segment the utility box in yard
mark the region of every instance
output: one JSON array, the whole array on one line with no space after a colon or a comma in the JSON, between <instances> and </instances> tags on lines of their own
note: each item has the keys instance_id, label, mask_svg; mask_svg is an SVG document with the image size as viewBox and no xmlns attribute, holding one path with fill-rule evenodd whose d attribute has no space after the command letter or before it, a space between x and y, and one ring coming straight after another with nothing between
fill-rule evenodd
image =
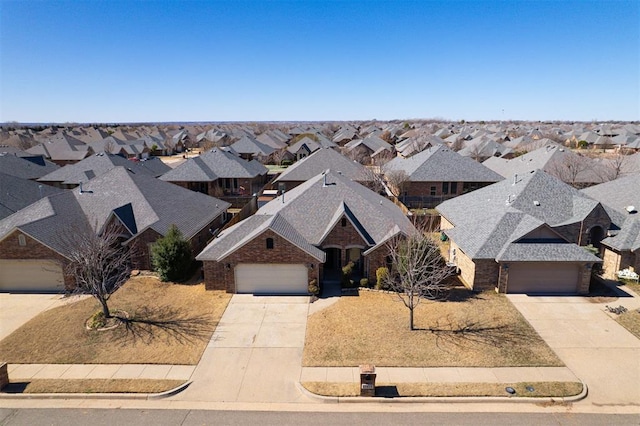
<instances>
[{"instance_id":1,"label":"utility box in yard","mask_svg":"<svg viewBox=\"0 0 640 426\"><path fill-rule=\"evenodd\" d=\"M375 396L375 385L376 377L375 366L370 364L360 365L360 390L361 388L360 396L364 396L371 397Z\"/></svg>"}]
</instances>

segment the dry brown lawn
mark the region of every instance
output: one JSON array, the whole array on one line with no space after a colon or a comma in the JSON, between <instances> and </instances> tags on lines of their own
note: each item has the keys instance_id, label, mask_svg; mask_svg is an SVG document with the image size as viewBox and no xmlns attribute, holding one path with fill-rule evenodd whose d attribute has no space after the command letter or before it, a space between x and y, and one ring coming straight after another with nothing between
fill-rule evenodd
<instances>
[{"instance_id":1,"label":"dry brown lawn","mask_svg":"<svg viewBox=\"0 0 640 426\"><path fill-rule=\"evenodd\" d=\"M127 311L131 320L112 330L100 331L85 329L85 321L100 307L93 297L43 312L0 342L0 359L9 363L118 363L182 364L187 365L197 364L212 334L230 299L230 295L222 292L205 291L203 284L189 285L162 283L155 277L141 276L130 280L113 295L109 303L110 309Z\"/></svg>"},{"instance_id":2,"label":"dry brown lawn","mask_svg":"<svg viewBox=\"0 0 640 426\"><path fill-rule=\"evenodd\" d=\"M186 382L179 380L130 379L84 379L70 380L48 379L35 379L22 383L10 383L8 392L29 394L46 393L161 393L175 388Z\"/></svg>"},{"instance_id":3,"label":"dry brown lawn","mask_svg":"<svg viewBox=\"0 0 640 426\"><path fill-rule=\"evenodd\" d=\"M577 395L583 390L583 385L578 382L534 382L530 383L414 383L382 384L376 385L376 396L425 397L456 397L485 396L489 397L504 396L510 396L504 389L508 386L514 388L516 397L564 397ZM309 391L318 395L340 397L350 397L359 396L359 385L355 383L306 382L301 384ZM526 389L530 386L534 388L531 392Z\"/></svg>"},{"instance_id":4,"label":"dry brown lawn","mask_svg":"<svg viewBox=\"0 0 640 426\"><path fill-rule=\"evenodd\" d=\"M308 322L303 361L303 366L356 366L369 363L379 366L420 367L437 367L562 366L563 364L514 307L505 296L493 293L474 294L465 289L457 288L452 291L450 300L443 302L423 301L415 310L415 325L419 330L409 331L409 310L392 294L361 291L359 297L343 297L336 303L310 316Z\"/></svg>"},{"instance_id":5,"label":"dry brown lawn","mask_svg":"<svg viewBox=\"0 0 640 426\"><path fill-rule=\"evenodd\" d=\"M640 311L636 309L637 310L631 310L619 315L616 321L630 332L640 340Z\"/></svg>"}]
</instances>

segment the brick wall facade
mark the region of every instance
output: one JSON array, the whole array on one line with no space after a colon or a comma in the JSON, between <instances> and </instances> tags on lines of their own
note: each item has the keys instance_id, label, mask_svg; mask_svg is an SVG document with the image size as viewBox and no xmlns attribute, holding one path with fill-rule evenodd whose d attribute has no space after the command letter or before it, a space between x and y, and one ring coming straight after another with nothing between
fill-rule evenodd
<instances>
[{"instance_id":1,"label":"brick wall facade","mask_svg":"<svg viewBox=\"0 0 640 426\"><path fill-rule=\"evenodd\" d=\"M29 259L38 260L51 260L61 265L63 272L68 261L65 257L34 239L18 230L15 230L0 242L0 258L11 260ZM68 291L72 291L75 287L75 281L73 277L64 273L64 281L65 287ZM22 247L19 243L19 235L24 235L26 244Z\"/></svg>"},{"instance_id":2,"label":"brick wall facade","mask_svg":"<svg viewBox=\"0 0 640 426\"><path fill-rule=\"evenodd\" d=\"M599 225L603 230L605 234L610 227L611 221L605 210L601 205L597 205L582 222L578 222L564 226L552 228L568 241L574 243L584 246L590 243L589 239L592 228Z\"/></svg>"},{"instance_id":3,"label":"brick wall facade","mask_svg":"<svg viewBox=\"0 0 640 426\"><path fill-rule=\"evenodd\" d=\"M603 253L603 277L608 279L617 280L618 278L616 273L620 270L633 267L636 272L640 271L640 253L636 253L629 251L618 251L605 246Z\"/></svg>"},{"instance_id":4,"label":"brick wall facade","mask_svg":"<svg viewBox=\"0 0 640 426\"><path fill-rule=\"evenodd\" d=\"M230 293L235 293L235 266L241 263L277 263L306 264L308 268L308 279L319 281L319 261L277 234L270 230L267 230L225 258L222 262L204 261L205 286L207 290L224 290ZM274 249L266 249L266 238L274 238Z\"/></svg>"}]
</instances>

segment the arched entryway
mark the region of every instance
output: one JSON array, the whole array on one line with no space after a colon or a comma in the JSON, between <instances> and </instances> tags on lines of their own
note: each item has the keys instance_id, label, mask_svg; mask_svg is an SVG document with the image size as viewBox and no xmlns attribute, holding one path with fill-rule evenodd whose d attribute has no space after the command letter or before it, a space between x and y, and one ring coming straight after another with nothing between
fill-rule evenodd
<instances>
[{"instance_id":1,"label":"arched entryway","mask_svg":"<svg viewBox=\"0 0 640 426\"><path fill-rule=\"evenodd\" d=\"M597 248L600 248L600 243L605 236L605 234L604 230L601 226L597 225L592 227L589 231L588 243L592 245Z\"/></svg>"}]
</instances>

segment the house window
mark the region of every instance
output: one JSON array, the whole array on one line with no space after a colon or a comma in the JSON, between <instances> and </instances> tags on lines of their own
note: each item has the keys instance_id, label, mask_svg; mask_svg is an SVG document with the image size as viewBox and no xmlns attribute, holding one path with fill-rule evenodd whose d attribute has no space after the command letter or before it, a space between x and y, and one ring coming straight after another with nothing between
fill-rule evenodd
<instances>
[{"instance_id":1,"label":"house window","mask_svg":"<svg viewBox=\"0 0 640 426\"><path fill-rule=\"evenodd\" d=\"M346 218L342 218L341 221L341 225L342 227L346 227L347 223L347 219Z\"/></svg>"},{"instance_id":2,"label":"house window","mask_svg":"<svg viewBox=\"0 0 640 426\"><path fill-rule=\"evenodd\" d=\"M266 241L266 248L269 249L273 249L274 247L274 242L273 238L267 238Z\"/></svg>"},{"instance_id":3,"label":"house window","mask_svg":"<svg viewBox=\"0 0 640 426\"><path fill-rule=\"evenodd\" d=\"M442 194L448 194L449 192L449 182L442 182Z\"/></svg>"},{"instance_id":4,"label":"house window","mask_svg":"<svg viewBox=\"0 0 640 426\"><path fill-rule=\"evenodd\" d=\"M451 194L457 194L457 182L451 182L450 186Z\"/></svg>"},{"instance_id":5,"label":"house window","mask_svg":"<svg viewBox=\"0 0 640 426\"><path fill-rule=\"evenodd\" d=\"M19 246L26 246L26 239L24 235L23 234L19 234L18 236L18 240Z\"/></svg>"},{"instance_id":6,"label":"house window","mask_svg":"<svg viewBox=\"0 0 640 426\"><path fill-rule=\"evenodd\" d=\"M431 186L430 189L430 194L431 196L435 196L436 194L436 188L435 186Z\"/></svg>"}]
</instances>

